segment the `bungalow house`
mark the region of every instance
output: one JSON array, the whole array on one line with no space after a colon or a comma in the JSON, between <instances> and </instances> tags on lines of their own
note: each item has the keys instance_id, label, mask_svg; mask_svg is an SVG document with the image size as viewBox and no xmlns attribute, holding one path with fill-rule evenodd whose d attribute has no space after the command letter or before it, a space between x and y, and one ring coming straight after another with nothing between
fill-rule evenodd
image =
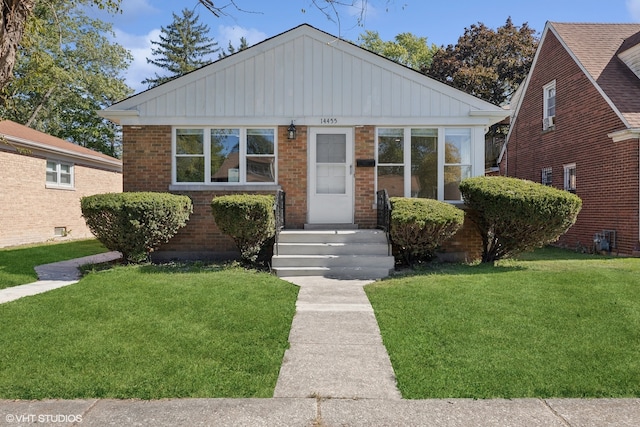
<instances>
[{"instance_id":1,"label":"bungalow house","mask_svg":"<svg viewBox=\"0 0 640 427\"><path fill-rule=\"evenodd\" d=\"M3 183L0 211L0 247L62 239L93 238L81 214L80 199L84 196L100 193L122 192L122 164L120 160L35 130L8 120L0 121L0 178Z\"/></svg>"},{"instance_id":2,"label":"bungalow house","mask_svg":"<svg viewBox=\"0 0 640 427\"><path fill-rule=\"evenodd\" d=\"M583 201L583 208L575 224L559 241L559 245L584 250L608 250L616 253L631 254L639 239L640 181L639 146L640 128L640 24L581 24L548 22L545 28L529 74L519 90L513 105L512 125L500 160L501 172L506 175L527 179L576 193Z\"/></svg>"},{"instance_id":3,"label":"bungalow house","mask_svg":"<svg viewBox=\"0 0 640 427\"><path fill-rule=\"evenodd\" d=\"M376 190L387 189L391 196L426 197L462 204L458 184L462 178L484 174L484 136L488 127L509 115L504 110L366 50L305 24L164 84L135 95L101 111L101 115L123 126L124 190L169 192L189 195L195 204L189 224L161 249L176 257L188 253L213 253L234 250L233 241L216 230L209 203L217 195L247 192L272 194L281 189L286 193L286 229L300 229L311 226L341 227L346 224L368 230L376 226Z\"/></svg>"}]
</instances>

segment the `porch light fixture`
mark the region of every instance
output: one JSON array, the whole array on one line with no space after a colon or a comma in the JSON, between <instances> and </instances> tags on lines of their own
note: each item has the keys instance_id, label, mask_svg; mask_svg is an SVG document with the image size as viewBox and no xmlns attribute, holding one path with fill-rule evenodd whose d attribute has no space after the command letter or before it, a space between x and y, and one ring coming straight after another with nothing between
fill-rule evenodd
<instances>
[{"instance_id":1,"label":"porch light fixture","mask_svg":"<svg viewBox=\"0 0 640 427\"><path fill-rule=\"evenodd\" d=\"M288 139L291 140L296 139L296 135L297 131L295 126L293 120L292 120L290 125L287 130L288 132Z\"/></svg>"}]
</instances>

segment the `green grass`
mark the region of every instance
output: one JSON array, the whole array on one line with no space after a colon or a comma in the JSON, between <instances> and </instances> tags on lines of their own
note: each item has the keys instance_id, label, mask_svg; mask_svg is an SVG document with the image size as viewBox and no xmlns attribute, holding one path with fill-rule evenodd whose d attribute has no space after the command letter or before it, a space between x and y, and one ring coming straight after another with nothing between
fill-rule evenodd
<instances>
[{"instance_id":1,"label":"green grass","mask_svg":"<svg viewBox=\"0 0 640 427\"><path fill-rule=\"evenodd\" d=\"M196 265L168 266L124 266L88 274L78 284L17 301L0 305L0 399L85 398L131 398L154 399L180 397L271 397L277 380L294 312L298 288L267 274L232 268Z\"/></svg>"},{"instance_id":2,"label":"green grass","mask_svg":"<svg viewBox=\"0 0 640 427\"><path fill-rule=\"evenodd\" d=\"M555 249L544 249L517 260L499 262L496 267L459 265L439 266L415 275L378 282L365 288L374 308L403 396L410 399L435 398L604 397L640 397L640 259L580 255Z\"/></svg>"},{"instance_id":3,"label":"green grass","mask_svg":"<svg viewBox=\"0 0 640 427\"><path fill-rule=\"evenodd\" d=\"M107 252L107 250L99 241L92 239L53 244L44 244L15 247L0 249L0 289L33 282L37 280L37 276L34 270L35 266L61 261Z\"/></svg>"}]
</instances>

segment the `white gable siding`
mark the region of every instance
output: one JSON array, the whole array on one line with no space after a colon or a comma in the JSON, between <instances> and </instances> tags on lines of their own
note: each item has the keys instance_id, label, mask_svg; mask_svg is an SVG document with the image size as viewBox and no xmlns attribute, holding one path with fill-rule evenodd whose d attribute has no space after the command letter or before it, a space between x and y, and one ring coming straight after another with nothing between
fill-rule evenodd
<instances>
[{"instance_id":1,"label":"white gable siding","mask_svg":"<svg viewBox=\"0 0 640 427\"><path fill-rule=\"evenodd\" d=\"M110 111L136 110L139 115L123 117L121 124L272 124L295 120L299 124L318 124L320 118L340 118L338 125L411 123L432 124L487 124L487 119L469 115L471 111L500 112L499 108L355 46L309 27L302 26L160 86L135 96L106 109L104 115L108 117Z\"/></svg>"}]
</instances>

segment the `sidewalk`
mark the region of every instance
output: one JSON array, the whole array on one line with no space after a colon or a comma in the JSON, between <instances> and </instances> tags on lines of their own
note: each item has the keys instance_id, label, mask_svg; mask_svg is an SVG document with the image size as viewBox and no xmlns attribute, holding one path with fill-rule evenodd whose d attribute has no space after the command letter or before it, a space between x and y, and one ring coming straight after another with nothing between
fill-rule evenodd
<instances>
[{"instance_id":1,"label":"sidewalk","mask_svg":"<svg viewBox=\"0 0 640 427\"><path fill-rule=\"evenodd\" d=\"M495 427L637 427L640 422L640 399L553 399L477 400L467 399L423 400L343 399L287 398L267 399L178 399L147 401L135 400L90 399L86 400L0 401L0 427L33 426L150 426L154 427L199 426L234 427L238 426L265 427L283 426L290 427L379 427L384 426Z\"/></svg>"},{"instance_id":2,"label":"sidewalk","mask_svg":"<svg viewBox=\"0 0 640 427\"><path fill-rule=\"evenodd\" d=\"M39 280L33 283L21 285L0 290L0 304L12 301L24 297L34 295L62 287L77 283L80 277L79 267L89 264L94 264L112 261L121 258L121 254L115 251L54 263L34 267Z\"/></svg>"},{"instance_id":3,"label":"sidewalk","mask_svg":"<svg viewBox=\"0 0 640 427\"><path fill-rule=\"evenodd\" d=\"M480 426L547 427L634 427L640 425L640 399L498 399L484 400L460 399L402 400L395 383L395 377L370 304L362 288L368 281L330 279L316 277L286 278L301 287L290 335L290 347L286 352L272 399L171 399L150 401L102 399L23 401L0 400L0 426L132 426L290 426L294 427L389 426L431 426L454 427ZM39 267L38 275L63 286L78 282L76 266L89 262L103 262L117 255L113 253ZM37 283L23 286L22 297L45 291Z\"/></svg>"}]
</instances>

